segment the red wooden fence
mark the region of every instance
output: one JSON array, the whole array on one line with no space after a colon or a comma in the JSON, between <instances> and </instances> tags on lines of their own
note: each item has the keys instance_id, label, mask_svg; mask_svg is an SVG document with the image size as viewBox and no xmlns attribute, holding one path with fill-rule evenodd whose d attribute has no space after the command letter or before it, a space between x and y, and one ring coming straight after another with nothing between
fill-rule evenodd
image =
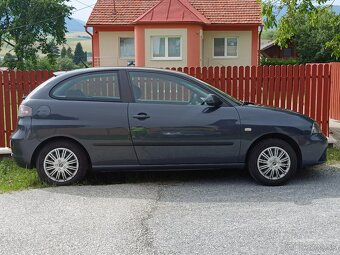
<instances>
[{"instance_id":1,"label":"red wooden fence","mask_svg":"<svg viewBox=\"0 0 340 255\"><path fill-rule=\"evenodd\" d=\"M282 66L211 67L183 68L172 69L187 73L212 85L240 100L253 102L260 104L288 109L307 115L318 121L324 133L328 135L329 129L329 117L331 112L331 118L340 119L339 105L340 93L340 63L333 63L331 64L322 64ZM0 75L0 147L9 146L9 139L10 135L16 127L17 117L17 110L23 95L27 95L30 91L49 78L53 75L53 71L3 71ZM332 93L329 92L332 86Z\"/></svg>"},{"instance_id":2,"label":"red wooden fence","mask_svg":"<svg viewBox=\"0 0 340 255\"><path fill-rule=\"evenodd\" d=\"M336 63L332 63L331 68L331 85L330 104L330 118L333 119L340 120L340 62Z\"/></svg>"},{"instance_id":3,"label":"red wooden fence","mask_svg":"<svg viewBox=\"0 0 340 255\"><path fill-rule=\"evenodd\" d=\"M17 111L20 104L24 95L28 95L31 91L43 82L47 80L53 76L53 71L6 71L0 72L0 147L5 147L10 145L9 141L10 135L15 129L17 124Z\"/></svg>"}]
</instances>

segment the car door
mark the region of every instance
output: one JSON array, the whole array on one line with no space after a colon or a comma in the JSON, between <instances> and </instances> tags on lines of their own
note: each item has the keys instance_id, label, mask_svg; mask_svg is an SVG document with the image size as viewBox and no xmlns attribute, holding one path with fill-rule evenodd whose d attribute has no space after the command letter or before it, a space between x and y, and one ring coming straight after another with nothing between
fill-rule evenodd
<instances>
[{"instance_id":1,"label":"car door","mask_svg":"<svg viewBox=\"0 0 340 255\"><path fill-rule=\"evenodd\" d=\"M67 79L56 86L51 92L51 96L55 99L50 102L51 113L46 122L46 118L34 120L44 125L47 124L54 127L53 133L72 138L80 142L89 153L93 167L103 167L113 165L134 165L138 164L132 143L130 135L127 114L128 103L126 102L124 90L120 73L123 73L125 78L125 71L98 71L83 74ZM36 126L41 125L36 122Z\"/></svg>"},{"instance_id":2,"label":"car door","mask_svg":"<svg viewBox=\"0 0 340 255\"><path fill-rule=\"evenodd\" d=\"M238 162L240 143L240 123L238 113L234 107L226 105L219 107L210 107L201 103L211 92L194 82L177 75L154 71L129 71L129 77L135 101L128 106L128 114L131 134L138 161L143 165L188 164L201 164L234 163Z\"/></svg>"}]
</instances>

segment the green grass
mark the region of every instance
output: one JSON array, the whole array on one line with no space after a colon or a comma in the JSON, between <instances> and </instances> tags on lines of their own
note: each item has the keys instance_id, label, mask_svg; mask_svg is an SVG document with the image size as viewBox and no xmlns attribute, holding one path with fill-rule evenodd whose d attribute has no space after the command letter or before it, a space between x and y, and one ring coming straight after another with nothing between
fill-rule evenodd
<instances>
[{"instance_id":1,"label":"green grass","mask_svg":"<svg viewBox=\"0 0 340 255\"><path fill-rule=\"evenodd\" d=\"M339 165L340 161L340 149L333 148L329 148L328 150L327 157L327 162L330 164L338 163Z\"/></svg>"},{"instance_id":2,"label":"green grass","mask_svg":"<svg viewBox=\"0 0 340 255\"><path fill-rule=\"evenodd\" d=\"M33 188L39 188L47 186L39 180L36 170L29 170L18 167L12 160L4 160L0 162L0 193L15 191Z\"/></svg>"},{"instance_id":3,"label":"green grass","mask_svg":"<svg viewBox=\"0 0 340 255\"><path fill-rule=\"evenodd\" d=\"M40 181L38 176L36 170L29 170L21 168L16 165L13 160L4 160L0 162L0 193L30 189L48 187L48 186ZM89 178L83 181L80 185L102 185L107 183L111 184L115 183L114 178L120 177L115 173L112 178L106 179L109 175L105 175L105 179L104 179L99 175L95 175L89 176ZM338 149L332 148L328 150L328 164L340 163L340 150ZM130 174L130 177L128 177L128 181L134 183L140 181L140 177L136 176L137 179L135 179L134 174Z\"/></svg>"}]
</instances>

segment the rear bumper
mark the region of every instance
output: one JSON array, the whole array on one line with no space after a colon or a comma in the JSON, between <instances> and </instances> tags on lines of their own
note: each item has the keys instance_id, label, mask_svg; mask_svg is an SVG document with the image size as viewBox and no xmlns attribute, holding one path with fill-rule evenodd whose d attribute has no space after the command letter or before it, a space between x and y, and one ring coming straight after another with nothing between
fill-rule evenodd
<instances>
[{"instance_id":1,"label":"rear bumper","mask_svg":"<svg viewBox=\"0 0 340 255\"><path fill-rule=\"evenodd\" d=\"M327 149L328 145L327 138L322 134L316 134L309 136L307 140L305 141L301 147L302 165L302 167L316 165L325 163L327 160Z\"/></svg>"},{"instance_id":2,"label":"rear bumper","mask_svg":"<svg viewBox=\"0 0 340 255\"><path fill-rule=\"evenodd\" d=\"M30 134L31 134L30 125L30 119L26 118L28 119L19 119L19 123L17 129L11 136L11 142L12 156L16 163L21 167L30 169L33 168L32 162L32 158L34 150L36 149L38 145L36 139L31 139Z\"/></svg>"}]
</instances>

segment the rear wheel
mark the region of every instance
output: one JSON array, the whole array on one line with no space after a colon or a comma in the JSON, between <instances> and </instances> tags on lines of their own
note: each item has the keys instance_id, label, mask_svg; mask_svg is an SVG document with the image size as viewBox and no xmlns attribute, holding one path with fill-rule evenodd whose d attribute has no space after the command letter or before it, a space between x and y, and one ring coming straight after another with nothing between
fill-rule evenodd
<instances>
[{"instance_id":1,"label":"rear wheel","mask_svg":"<svg viewBox=\"0 0 340 255\"><path fill-rule=\"evenodd\" d=\"M89 163L86 155L82 148L75 144L71 142L67 141L56 141L48 144L42 148L38 156L36 164L39 177L41 178L41 180L47 183L59 186L63 186L72 184L81 181L84 177L89 168Z\"/></svg>"},{"instance_id":2,"label":"rear wheel","mask_svg":"<svg viewBox=\"0 0 340 255\"><path fill-rule=\"evenodd\" d=\"M295 174L297 167L297 158L296 154L294 150L289 144L282 140L278 139L270 139L259 142L251 151L248 161L248 165L249 171L251 175L255 180L264 185L274 186L281 185L285 183Z\"/></svg>"}]
</instances>

